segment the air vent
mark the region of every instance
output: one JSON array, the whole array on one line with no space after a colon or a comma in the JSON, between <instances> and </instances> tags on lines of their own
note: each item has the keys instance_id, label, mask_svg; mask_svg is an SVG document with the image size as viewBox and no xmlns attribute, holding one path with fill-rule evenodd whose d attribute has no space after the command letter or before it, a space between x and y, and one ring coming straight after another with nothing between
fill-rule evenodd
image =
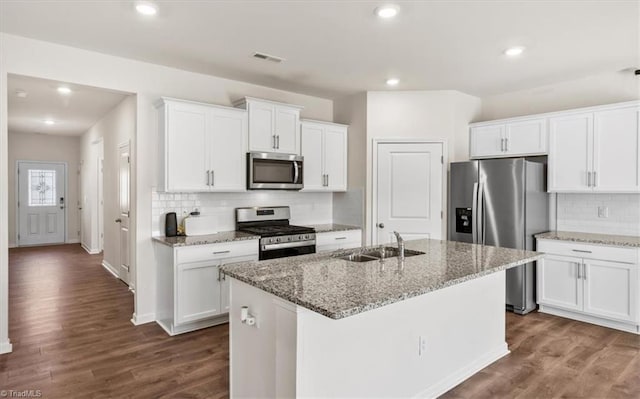
<instances>
[{"instance_id":1,"label":"air vent","mask_svg":"<svg viewBox=\"0 0 640 399\"><path fill-rule=\"evenodd\" d=\"M252 57L259 59L273 62L278 63L285 61L285 59L277 56L271 55L265 53L255 52Z\"/></svg>"}]
</instances>

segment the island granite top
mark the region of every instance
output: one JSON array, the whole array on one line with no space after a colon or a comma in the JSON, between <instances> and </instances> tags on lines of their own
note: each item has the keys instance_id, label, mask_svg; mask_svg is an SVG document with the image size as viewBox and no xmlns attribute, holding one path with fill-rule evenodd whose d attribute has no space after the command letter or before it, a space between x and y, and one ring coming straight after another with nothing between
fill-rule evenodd
<instances>
[{"instance_id":1,"label":"island granite top","mask_svg":"<svg viewBox=\"0 0 640 399\"><path fill-rule=\"evenodd\" d=\"M158 236L154 236L152 240L171 247L177 247L212 244L235 241L248 240L256 240L260 238L260 236L237 231L227 231L208 235L188 236L178 236L172 237Z\"/></svg>"},{"instance_id":2,"label":"island granite top","mask_svg":"<svg viewBox=\"0 0 640 399\"><path fill-rule=\"evenodd\" d=\"M339 257L360 250L344 250L326 254L314 254L263 261L225 265L221 268L225 274L276 296L333 319L344 318L430 292L543 258L542 253L447 241L431 240L406 241L406 249L421 251L426 254L408 257L402 263L396 258L359 263L344 260Z\"/></svg>"},{"instance_id":3,"label":"island granite top","mask_svg":"<svg viewBox=\"0 0 640 399\"><path fill-rule=\"evenodd\" d=\"M348 225L330 223L328 224L324 224L306 225L306 227L310 227L315 229L317 233L338 232L343 231L358 230L362 229L360 227Z\"/></svg>"},{"instance_id":4,"label":"island granite top","mask_svg":"<svg viewBox=\"0 0 640 399\"><path fill-rule=\"evenodd\" d=\"M602 245L625 247L635 247L640 248L640 237L638 236L617 235L599 234L563 231L552 231L535 235L536 238L541 239L558 240L584 243Z\"/></svg>"}]
</instances>

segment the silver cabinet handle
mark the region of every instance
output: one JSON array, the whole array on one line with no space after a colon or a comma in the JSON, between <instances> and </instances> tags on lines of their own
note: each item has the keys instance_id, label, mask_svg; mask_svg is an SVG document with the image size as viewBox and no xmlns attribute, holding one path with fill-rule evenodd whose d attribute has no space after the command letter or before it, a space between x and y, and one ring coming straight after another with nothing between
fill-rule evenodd
<instances>
[{"instance_id":1,"label":"silver cabinet handle","mask_svg":"<svg viewBox=\"0 0 640 399\"><path fill-rule=\"evenodd\" d=\"M573 252L586 253L592 253L592 251L586 250L584 250L572 249Z\"/></svg>"},{"instance_id":2,"label":"silver cabinet handle","mask_svg":"<svg viewBox=\"0 0 640 399\"><path fill-rule=\"evenodd\" d=\"M597 187L598 183L597 182L597 171L593 171L592 174L593 172L593 187Z\"/></svg>"},{"instance_id":3,"label":"silver cabinet handle","mask_svg":"<svg viewBox=\"0 0 640 399\"><path fill-rule=\"evenodd\" d=\"M509 139L507 136L505 139L505 151L508 152L509 150Z\"/></svg>"},{"instance_id":4,"label":"silver cabinet handle","mask_svg":"<svg viewBox=\"0 0 640 399\"><path fill-rule=\"evenodd\" d=\"M209 185L214 186L215 184L215 179L214 170L211 170L211 184Z\"/></svg>"},{"instance_id":5,"label":"silver cabinet handle","mask_svg":"<svg viewBox=\"0 0 640 399\"><path fill-rule=\"evenodd\" d=\"M587 174L587 186L590 187L591 187L591 171L588 171Z\"/></svg>"},{"instance_id":6,"label":"silver cabinet handle","mask_svg":"<svg viewBox=\"0 0 640 399\"><path fill-rule=\"evenodd\" d=\"M504 152L504 138L501 138L501 152Z\"/></svg>"},{"instance_id":7,"label":"silver cabinet handle","mask_svg":"<svg viewBox=\"0 0 640 399\"><path fill-rule=\"evenodd\" d=\"M579 279L583 278L581 276L581 266L582 266L581 264L576 262L575 264L577 268L577 278Z\"/></svg>"},{"instance_id":8,"label":"silver cabinet handle","mask_svg":"<svg viewBox=\"0 0 640 399\"><path fill-rule=\"evenodd\" d=\"M208 169L206 172L206 185L209 186L210 186L210 172Z\"/></svg>"},{"instance_id":9,"label":"silver cabinet handle","mask_svg":"<svg viewBox=\"0 0 640 399\"><path fill-rule=\"evenodd\" d=\"M115 220L115 223L120 223L123 221L119 218Z\"/></svg>"},{"instance_id":10,"label":"silver cabinet handle","mask_svg":"<svg viewBox=\"0 0 640 399\"><path fill-rule=\"evenodd\" d=\"M279 149L279 135L276 135L276 149Z\"/></svg>"},{"instance_id":11,"label":"silver cabinet handle","mask_svg":"<svg viewBox=\"0 0 640 399\"><path fill-rule=\"evenodd\" d=\"M384 228L385 227L384 223L379 223L377 226L380 228Z\"/></svg>"},{"instance_id":12,"label":"silver cabinet handle","mask_svg":"<svg viewBox=\"0 0 640 399\"><path fill-rule=\"evenodd\" d=\"M348 238L346 237L336 237L335 240L345 240Z\"/></svg>"},{"instance_id":13,"label":"silver cabinet handle","mask_svg":"<svg viewBox=\"0 0 640 399\"><path fill-rule=\"evenodd\" d=\"M329 184L329 174L326 174L326 185L328 188Z\"/></svg>"},{"instance_id":14,"label":"silver cabinet handle","mask_svg":"<svg viewBox=\"0 0 640 399\"><path fill-rule=\"evenodd\" d=\"M232 252L229 250L225 250L223 251L216 251L212 253L215 255L224 254Z\"/></svg>"},{"instance_id":15,"label":"silver cabinet handle","mask_svg":"<svg viewBox=\"0 0 640 399\"><path fill-rule=\"evenodd\" d=\"M274 149L278 148L276 146L276 136L274 133L272 136L272 148Z\"/></svg>"}]
</instances>

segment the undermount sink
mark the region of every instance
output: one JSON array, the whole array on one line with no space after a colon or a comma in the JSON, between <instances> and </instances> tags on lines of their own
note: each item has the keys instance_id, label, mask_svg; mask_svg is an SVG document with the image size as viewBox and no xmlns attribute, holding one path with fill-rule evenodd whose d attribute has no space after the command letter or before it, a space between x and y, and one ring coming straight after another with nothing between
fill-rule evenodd
<instances>
[{"instance_id":1,"label":"undermount sink","mask_svg":"<svg viewBox=\"0 0 640 399\"><path fill-rule=\"evenodd\" d=\"M366 251L353 253L340 258L342 259L354 262L365 262L390 258L398 257L399 253L398 248L394 247L379 247L381 248L371 249ZM406 249L404 252L405 258L408 257L425 254L424 252Z\"/></svg>"}]
</instances>

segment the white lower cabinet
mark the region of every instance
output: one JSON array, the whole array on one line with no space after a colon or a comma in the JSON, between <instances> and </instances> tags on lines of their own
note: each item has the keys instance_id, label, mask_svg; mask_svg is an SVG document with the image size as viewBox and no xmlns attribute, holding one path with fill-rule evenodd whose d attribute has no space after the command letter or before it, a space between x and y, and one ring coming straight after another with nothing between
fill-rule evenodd
<instances>
[{"instance_id":1,"label":"white lower cabinet","mask_svg":"<svg viewBox=\"0 0 640 399\"><path fill-rule=\"evenodd\" d=\"M316 233L316 252L323 252L334 251L342 249L358 248L362 246L362 230L358 229L357 230L337 231Z\"/></svg>"},{"instance_id":2,"label":"white lower cabinet","mask_svg":"<svg viewBox=\"0 0 640 399\"><path fill-rule=\"evenodd\" d=\"M538 240L538 251L547 253L546 257L538 263L537 276L539 311L640 334L639 292L640 280L638 259L640 250L635 249L581 244L550 240ZM571 253L576 256L565 256Z\"/></svg>"},{"instance_id":3,"label":"white lower cabinet","mask_svg":"<svg viewBox=\"0 0 640 399\"><path fill-rule=\"evenodd\" d=\"M156 244L155 249L158 265L157 309L156 320L170 336L227 322L229 307L229 287L228 280L220 271L220 267L227 264L258 260L258 240L239 241L172 248L162 244Z\"/></svg>"}]
</instances>

